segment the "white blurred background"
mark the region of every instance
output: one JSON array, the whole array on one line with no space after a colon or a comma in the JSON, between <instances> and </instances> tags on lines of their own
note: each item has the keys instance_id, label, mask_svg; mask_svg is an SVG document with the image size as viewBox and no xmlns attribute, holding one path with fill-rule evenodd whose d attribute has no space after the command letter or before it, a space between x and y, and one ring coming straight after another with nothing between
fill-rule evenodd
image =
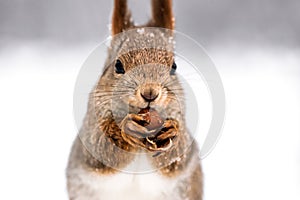
<instances>
[{"instance_id":1,"label":"white blurred background","mask_svg":"<svg viewBox=\"0 0 300 200\"><path fill-rule=\"evenodd\" d=\"M226 120L222 136L213 152L203 160L205 179L205 199L257 200L276 199L300 200L300 194L300 26L299 1L295 0L225 0L221 1L209 0L194 0L186 1L174 0L175 13L177 20L176 29L191 36L204 46L217 67L224 84L227 103ZM70 147L77 131L73 117L73 92L76 78L82 64L92 50L109 35L109 25L112 1L98 0L54 0L50 1L28 0L0 0L0 124L0 199L67 199L64 173ZM149 0L131 0L130 5L133 10L133 15L141 24L151 15L143 10Z\"/></svg>"}]
</instances>

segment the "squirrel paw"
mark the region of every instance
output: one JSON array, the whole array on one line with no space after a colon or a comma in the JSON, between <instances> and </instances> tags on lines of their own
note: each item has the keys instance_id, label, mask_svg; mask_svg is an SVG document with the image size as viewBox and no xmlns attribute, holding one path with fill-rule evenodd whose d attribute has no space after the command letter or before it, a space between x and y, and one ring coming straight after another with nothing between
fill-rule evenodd
<instances>
[{"instance_id":1,"label":"squirrel paw","mask_svg":"<svg viewBox=\"0 0 300 200\"><path fill-rule=\"evenodd\" d=\"M147 137L147 141L148 145L147 146L149 150L156 151L165 151L171 148L174 143L173 142L174 138L178 135L178 123L176 120L170 119L168 119L164 122L163 127L159 133L153 138Z\"/></svg>"},{"instance_id":2,"label":"squirrel paw","mask_svg":"<svg viewBox=\"0 0 300 200\"><path fill-rule=\"evenodd\" d=\"M145 121L144 116L135 114L128 114L122 121L120 125L121 131L126 134L127 134L136 138L142 139L147 137L148 135L152 134L153 131L149 130L138 122Z\"/></svg>"},{"instance_id":3,"label":"squirrel paw","mask_svg":"<svg viewBox=\"0 0 300 200\"><path fill-rule=\"evenodd\" d=\"M164 140L170 138L172 139L173 138L177 136L178 132L178 122L176 120L170 119L168 119L164 122L163 127L161 131L156 138L158 140Z\"/></svg>"}]
</instances>

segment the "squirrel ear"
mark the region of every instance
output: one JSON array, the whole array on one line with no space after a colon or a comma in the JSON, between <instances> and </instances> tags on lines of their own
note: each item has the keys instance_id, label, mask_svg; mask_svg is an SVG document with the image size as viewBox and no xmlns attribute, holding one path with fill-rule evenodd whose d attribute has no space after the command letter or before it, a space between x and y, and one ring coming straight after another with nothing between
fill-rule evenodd
<instances>
[{"instance_id":1,"label":"squirrel ear","mask_svg":"<svg viewBox=\"0 0 300 200\"><path fill-rule=\"evenodd\" d=\"M174 23L175 21L173 17L172 6L172 0L152 0L152 19L148 25L149 26L151 26L165 28L173 30L174 28ZM115 35L129 28L134 26L132 21L131 20L131 15L127 7L127 0L114 0L114 7L112 19L112 35Z\"/></svg>"},{"instance_id":2,"label":"squirrel ear","mask_svg":"<svg viewBox=\"0 0 300 200\"><path fill-rule=\"evenodd\" d=\"M127 0L114 0L114 7L112 19L112 35L118 34L119 33L126 29L128 29L132 24L130 20L131 15L127 8Z\"/></svg>"},{"instance_id":3,"label":"squirrel ear","mask_svg":"<svg viewBox=\"0 0 300 200\"><path fill-rule=\"evenodd\" d=\"M151 26L160 27L169 29L173 30L174 28L175 21L173 16L172 7L172 0L152 0L152 20L150 23Z\"/></svg>"}]
</instances>

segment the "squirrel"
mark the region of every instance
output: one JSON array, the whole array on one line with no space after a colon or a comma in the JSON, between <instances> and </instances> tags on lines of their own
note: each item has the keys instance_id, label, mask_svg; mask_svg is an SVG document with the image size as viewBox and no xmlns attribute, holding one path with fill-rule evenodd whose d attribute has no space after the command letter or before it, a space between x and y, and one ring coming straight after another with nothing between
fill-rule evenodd
<instances>
[{"instance_id":1,"label":"squirrel","mask_svg":"<svg viewBox=\"0 0 300 200\"><path fill-rule=\"evenodd\" d=\"M112 19L112 40L108 52L108 57L102 75L90 94L87 112L82 126L72 146L66 171L69 200L111 200L128 199L133 200L137 199L196 200L202 200L203 186L203 180L198 146L185 125L184 92L176 73L177 66L175 62L173 34L174 26L174 20L171 0L152 0L152 18L145 26L135 26L131 19L126 0L114 0L114 7ZM146 173L135 173L130 170L136 166L141 166L151 170ZM138 160L142 156L144 160Z\"/></svg>"}]
</instances>

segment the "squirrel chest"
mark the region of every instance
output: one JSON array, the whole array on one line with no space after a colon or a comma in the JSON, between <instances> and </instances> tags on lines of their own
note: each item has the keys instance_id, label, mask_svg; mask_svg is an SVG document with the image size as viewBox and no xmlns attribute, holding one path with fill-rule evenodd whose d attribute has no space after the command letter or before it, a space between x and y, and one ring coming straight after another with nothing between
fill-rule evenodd
<instances>
[{"instance_id":1,"label":"squirrel chest","mask_svg":"<svg viewBox=\"0 0 300 200\"><path fill-rule=\"evenodd\" d=\"M145 158L141 157L135 159L123 172L118 172L114 174L102 175L98 173L85 170L84 169L77 171L78 178L85 182L86 185L89 185L90 191L86 191L88 192L87 196L92 196L92 199L98 199L121 200L156 200L158 199L175 200L180 196L175 188L180 181L180 177L169 178L163 176L157 172L153 172L149 163L145 162ZM137 169L141 173L130 173L133 169ZM143 173L141 170L144 169L148 169L149 171Z\"/></svg>"}]
</instances>

